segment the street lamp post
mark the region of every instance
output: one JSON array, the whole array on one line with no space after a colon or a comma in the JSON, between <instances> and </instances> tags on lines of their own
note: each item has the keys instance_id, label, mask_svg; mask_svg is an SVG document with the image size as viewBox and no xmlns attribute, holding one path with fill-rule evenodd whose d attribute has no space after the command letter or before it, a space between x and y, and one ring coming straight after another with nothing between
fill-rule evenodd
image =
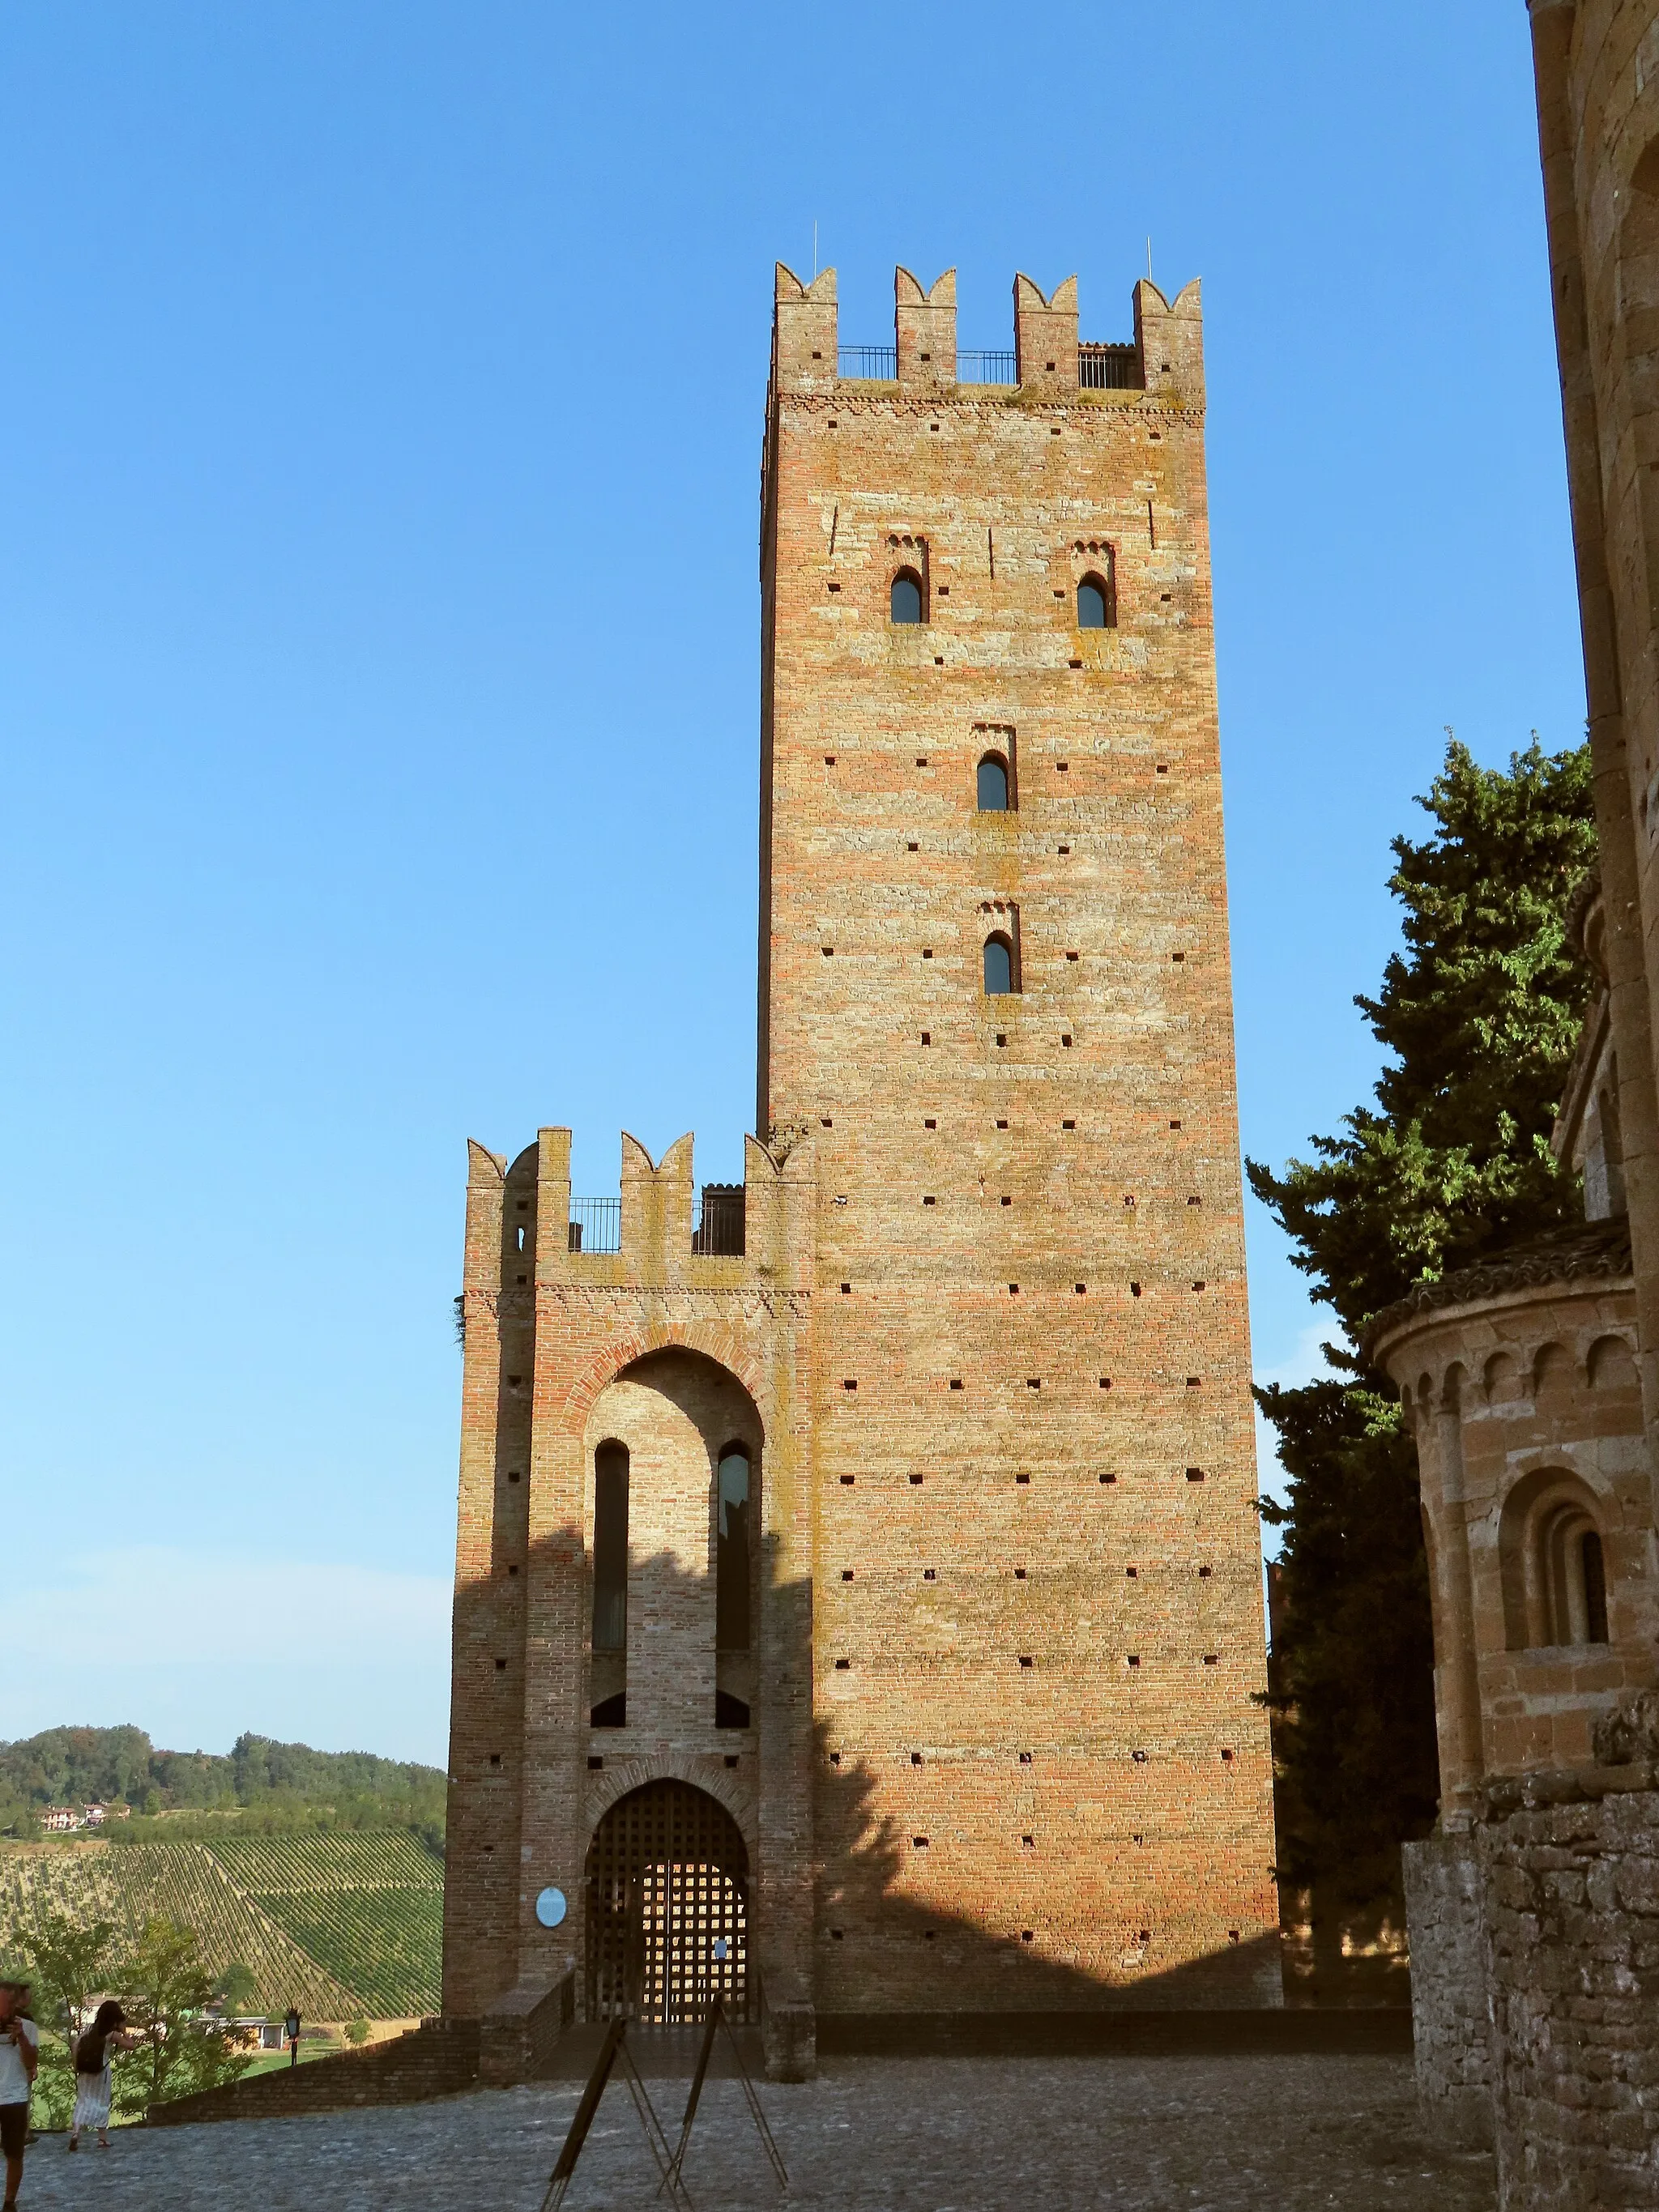
<instances>
[{"instance_id":1,"label":"street lamp post","mask_svg":"<svg viewBox=\"0 0 1659 2212\"><path fill-rule=\"evenodd\" d=\"M285 2032L290 2045L290 2067L297 2066L298 2046L301 2027L301 2016L296 2008L290 2007L285 2020Z\"/></svg>"}]
</instances>

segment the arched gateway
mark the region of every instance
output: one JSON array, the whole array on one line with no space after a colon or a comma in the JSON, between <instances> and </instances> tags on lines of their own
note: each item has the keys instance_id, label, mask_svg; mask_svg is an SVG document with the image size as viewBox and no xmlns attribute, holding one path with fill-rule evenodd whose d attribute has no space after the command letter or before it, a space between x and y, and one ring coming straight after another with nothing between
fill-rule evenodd
<instances>
[{"instance_id":1,"label":"arched gateway","mask_svg":"<svg viewBox=\"0 0 1659 2212\"><path fill-rule=\"evenodd\" d=\"M670 2025L699 2020L717 1992L730 2018L748 2019L747 1853L741 1832L727 1810L708 1793L678 1779L659 1779L628 1792L607 1811L595 1831L586 1857L586 2014L590 2020L607 2020L624 2012L644 2024Z\"/></svg>"}]
</instances>

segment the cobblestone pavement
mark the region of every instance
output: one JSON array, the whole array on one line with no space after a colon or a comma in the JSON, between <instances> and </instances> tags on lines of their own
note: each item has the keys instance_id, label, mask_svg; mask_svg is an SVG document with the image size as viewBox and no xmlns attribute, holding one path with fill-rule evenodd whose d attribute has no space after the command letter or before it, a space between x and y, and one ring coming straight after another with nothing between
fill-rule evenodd
<instances>
[{"instance_id":1,"label":"cobblestone pavement","mask_svg":"<svg viewBox=\"0 0 1659 2212\"><path fill-rule=\"evenodd\" d=\"M1132 2212L1491 2212L1495 2194L1491 2159L1433 2153L1418 2135L1409 2058L1285 2056L1038 2060L838 2058L808 2086L761 2085L760 2095L790 2172L789 2204L884 2212L1069 2212L1073 2206ZM43 2136L28 2157L21 2212L535 2212L580 2091L563 2083L477 2094L426 2106L117 2133L112 2151L67 2156L64 2137ZM712 2081L706 2090L684 2172L696 2212L757 2212L780 2201L734 2081ZM567 2202L568 2212L646 2212L658 2183L625 2087L610 2087ZM650 2094L672 2136L683 2106L683 2085L653 2081Z\"/></svg>"}]
</instances>

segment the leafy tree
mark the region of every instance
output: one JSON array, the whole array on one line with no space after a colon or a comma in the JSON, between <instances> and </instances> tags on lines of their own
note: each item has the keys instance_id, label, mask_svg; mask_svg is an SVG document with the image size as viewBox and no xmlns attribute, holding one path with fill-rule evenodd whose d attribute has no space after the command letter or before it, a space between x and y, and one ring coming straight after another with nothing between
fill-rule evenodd
<instances>
[{"instance_id":1,"label":"leafy tree","mask_svg":"<svg viewBox=\"0 0 1659 2212\"><path fill-rule=\"evenodd\" d=\"M50 2127L67 2126L76 2096L73 2048L99 2002L110 1990L116 1971L113 1962L114 1925L106 1919L83 1923L51 1908L42 1912L31 1932L21 1940L24 1971L31 1979L33 2014L43 2030L34 2094L38 2114Z\"/></svg>"},{"instance_id":2,"label":"leafy tree","mask_svg":"<svg viewBox=\"0 0 1659 2212\"><path fill-rule=\"evenodd\" d=\"M129 1800L148 1777L151 1752L149 1737L135 1727L66 1728L52 1729L0 1750L0 1777L27 1802L41 1804Z\"/></svg>"},{"instance_id":3,"label":"leafy tree","mask_svg":"<svg viewBox=\"0 0 1659 2212\"><path fill-rule=\"evenodd\" d=\"M252 2043L246 2032L206 2016L216 1996L215 1980L205 1963L196 1931L159 1915L147 1919L118 1974L131 2025L143 2040L117 2077L117 2103L125 2112L141 2112L149 2106L235 2081L252 2062Z\"/></svg>"},{"instance_id":4,"label":"leafy tree","mask_svg":"<svg viewBox=\"0 0 1659 2212\"><path fill-rule=\"evenodd\" d=\"M366 2018L359 2017L344 2024L343 2032L346 2041L354 2048L360 2047L368 2040L371 2033L370 2023Z\"/></svg>"},{"instance_id":5,"label":"leafy tree","mask_svg":"<svg viewBox=\"0 0 1659 2212\"><path fill-rule=\"evenodd\" d=\"M40 1831L35 1808L9 1780L0 1774L0 1833L16 1841L31 1841L38 1839Z\"/></svg>"},{"instance_id":6,"label":"leafy tree","mask_svg":"<svg viewBox=\"0 0 1659 2212\"><path fill-rule=\"evenodd\" d=\"M1284 1528L1270 1699L1276 1722L1281 1873L1295 1882L1329 1881L1357 1902L1393 1886L1397 1842L1431 1826L1437 1797L1428 1596L1413 1455L1389 1379L1367 1367L1361 1348L1367 1323L1410 1288L1582 1216L1576 1186L1551 1155L1547 1140L1589 994L1589 975L1566 939L1565 909L1595 855L1589 747L1547 755L1534 739L1503 769L1482 769L1455 739L1423 805L1434 825L1422 842L1397 837L1389 888L1404 906L1404 949L1389 959L1378 996L1355 1000L1389 1057L1374 1098L1279 1174L1249 1162L1250 1185L1294 1242L1293 1261L1340 1322L1343 1340L1324 1347L1337 1379L1257 1391L1289 1478L1289 1504L1262 1504L1263 1517Z\"/></svg>"},{"instance_id":7,"label":"leafy tree","mask_svg":"<svg viewBox=\"0 0 1659 2212\"><path fill-rule=\"evenodd\" d=\"M228 1966L220 1976L216 1993L216 2000L228 2014L245 2014L251 2012L259 1995L259 1984L252 1970L243 1962L237 1961Z\"/></svg>"}]
</instances>

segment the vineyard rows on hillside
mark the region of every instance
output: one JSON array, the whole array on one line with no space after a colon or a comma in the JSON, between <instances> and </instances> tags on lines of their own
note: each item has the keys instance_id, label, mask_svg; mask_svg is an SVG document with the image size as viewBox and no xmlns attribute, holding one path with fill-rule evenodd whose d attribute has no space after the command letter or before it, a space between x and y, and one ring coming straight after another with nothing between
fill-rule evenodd
<instances>
[{"instance_id":1,"label":"vineyard rows on hillside","mask_svg":"<svg viewBox=\"0 0 1659 2212\"><path fill-rule=\"evenodd\" d=\"M79 1923L104 1917L116 1925L118 1948L154 1913L196 1929L213 1972L239 1963L248 1968L258 1990L254 2009L276 2014L294 2002L312 2021L410 2017L437 2009L441 1955L442 1866L405 1831L216 1838L211 1846L196 1843L0 1848L0 1954L24 1949L43 1910L57 1909Z\"/></svg>"},{"instance_id":2,"label":"vineyard rows on hillside","mask_svg":"<svg viewBox=\"0 0 1659 2212\"><path fill-rule=\"evenodd\" d=\"M234 1880L251 1892L353 1889L412 1888L428 1890L441 1897L444 1877L442 1864L406 1832L334 1832L318 1833L216 1837L209 1847Z\"/></svg>"},{"instance_id":3,"label":"vineyard rows on hillside","mask_svg":"<svg viewBox=\"0 0 1659 2212\"><path fill-rule=\"evenodd\" d=\"M146 1917L161 1915L197 1930L210 1969L216 1974L237 1962L247 1967L257 1986L256 2009L280 2013L294 2002L311 2019L344 2020L362 2010L362 2001L240 1889L201 1845L189 1844L10 1850L0 1854L0 1948L24 1950L43 1911L56 1909L82 1924L101 1918L115 1923L117 1949L134 1938Z\"/></svg>"},{"instance_id":4,"label":"vineyard rows on hillside","mask_svg":"<svg viewBox=\"0 0 1659 2212\"><path fill-rule=\"evenodd\" d=\"M239 1886L323 1966L360 1993L366 2009L376 2017L399 2017L435 2011L440 2004L443 1867L404 1832L226 1838L211 1847Z\"/></svg>"}]
</instances>

